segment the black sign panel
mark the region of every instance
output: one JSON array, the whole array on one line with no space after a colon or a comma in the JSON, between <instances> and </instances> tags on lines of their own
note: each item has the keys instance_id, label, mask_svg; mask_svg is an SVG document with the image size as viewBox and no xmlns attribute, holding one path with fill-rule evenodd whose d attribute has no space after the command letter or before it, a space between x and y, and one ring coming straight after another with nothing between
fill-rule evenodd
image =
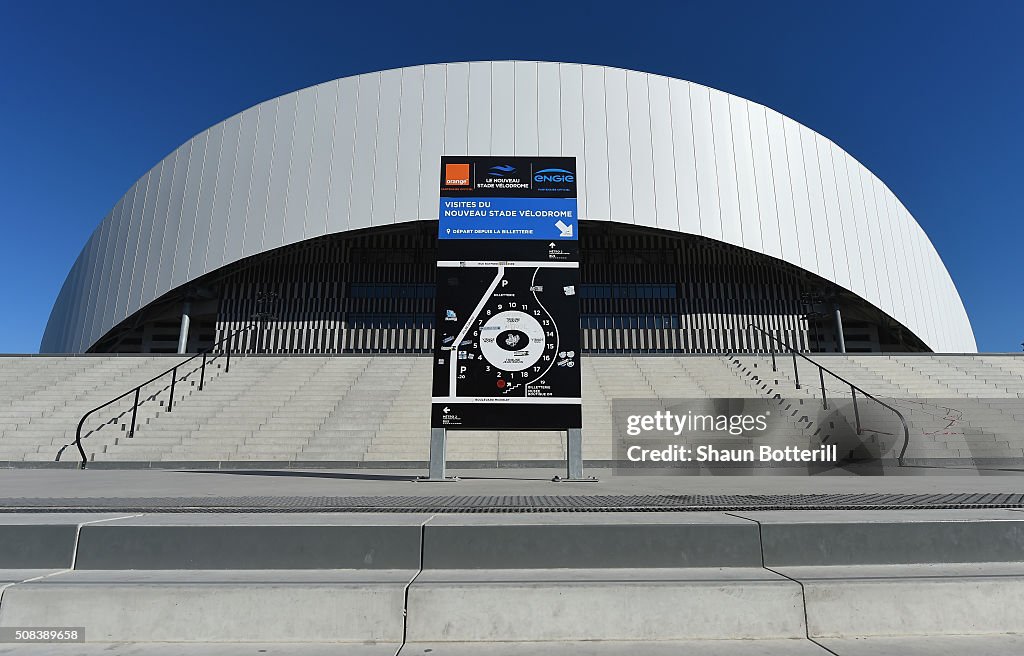
<instances>
[{"instance_id":1,"label":"black sign panel","mask_svg":"<svg viewBox=\"0 0 1024 656\"><path fill-rule=\"evenodd\" d=\"M434 359L432 427L452 429L561 429L581 427L578 224L575 158L473 157L443 157L441 163L436 333Z\"/></svg>"}]
</instances>

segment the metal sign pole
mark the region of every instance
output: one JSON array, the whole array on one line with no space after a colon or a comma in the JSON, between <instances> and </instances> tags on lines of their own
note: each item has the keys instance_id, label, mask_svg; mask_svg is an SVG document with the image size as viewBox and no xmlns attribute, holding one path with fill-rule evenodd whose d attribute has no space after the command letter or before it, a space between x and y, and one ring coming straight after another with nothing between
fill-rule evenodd
<instances>
[{"instance_id":1,"label":"metal sign pole","mask_svg":"<svg viewBox=\"0 0 1024 656\"><path fill-rule=\"evenodd\" d=\"M582 429L568 429L567 440L567 478L570 480L583 478L582 447Z\"/></svg>"},{"instance_id":2,"label":"metal sign pole","mask_svg":"<svg viewBox=\"0 0 1024 656\"><path fill-rule=\"evenodd\" d=\"M429 476L426 480L435 481L441 481L446 480L446 429L442 428L431 428L430 445Z\"/></svg>"},{"instance_id":3,"label":"metal sign pole","mask_svg":"<svg viewBox=\"0 0 1024 656\"><path fill-rule=\"evenodd\" d=\"M552 479L555 482L597 482L598 478L591 476L586 478L583 473L582 442L582 428L571 428L567 430L567 447L566 470L566 477L564 478L557 476Z\"/></svg>"}]
</instances>

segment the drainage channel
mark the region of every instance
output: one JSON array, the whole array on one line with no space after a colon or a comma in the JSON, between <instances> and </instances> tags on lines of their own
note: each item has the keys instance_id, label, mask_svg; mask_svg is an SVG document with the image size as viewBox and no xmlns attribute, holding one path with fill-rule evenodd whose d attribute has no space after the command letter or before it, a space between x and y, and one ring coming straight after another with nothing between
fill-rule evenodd
<instances>
[{"instance_id":1,"label":"drainage channel","mask_svg":"<svg viewBox=\"0 0 1024 656\"><path fill-rule=\"evenodd\" d=\"M401 513L527 513L576 512L675 512L781 510L899 510L1024 508L1024 493L946 493L942 494L805 494L783 495L606 495L428 496L285 496L90 498L0 498L0 513L49 512L131 512L164 513L207 512L230 513L346 512Z\"/></svg>"}]
</instances>

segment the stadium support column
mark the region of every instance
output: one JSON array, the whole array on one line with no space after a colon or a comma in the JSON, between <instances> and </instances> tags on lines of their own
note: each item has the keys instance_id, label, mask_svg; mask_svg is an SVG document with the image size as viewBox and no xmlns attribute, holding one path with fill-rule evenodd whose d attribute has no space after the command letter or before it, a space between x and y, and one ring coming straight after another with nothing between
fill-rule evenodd
<instances>
[{"instance_id":1,"label":"stadium support column","mask_svg":"<svg viewBox=\"0 0 1024 656\"><path fill-rule=\"evenodd\" d=\"M178 353L183 354L187 352L187 348L190 324L191 302L185 301L183 305L182 312L180 329L178 347Z\"/></svg>"},{"instance_id":2,"label":"stadium support column","mask_svg":"<svg viewBox=\"0 0 1024 656\"><path fill-rule=\"evenodd\" d=\"M835 326L838 351L841 353L845 354L846 352L845 338L843 330L841 310L840 306L837 302L834 306Z\"/></svg>"}]
</instances>

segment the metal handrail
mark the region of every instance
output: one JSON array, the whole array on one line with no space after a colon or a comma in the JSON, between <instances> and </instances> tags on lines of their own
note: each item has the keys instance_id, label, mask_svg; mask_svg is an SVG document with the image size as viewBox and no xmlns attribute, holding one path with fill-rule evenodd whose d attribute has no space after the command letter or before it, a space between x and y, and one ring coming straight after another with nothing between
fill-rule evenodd
<instances>
[{"instance_id":1,"label":"metal handrail","mask_svg":"<svg viewBox=\"0 0 1024 656\"><path fill-rule=\"evenodd\" d=\"M903 427L904 441L897 460L898 466L903 467L905 455L909 444L909 427L902 413L892 406L881 401L871 394L811 359L791 346L755 324L749 324L748 328L759 332L770 340L769 347L771 354L773 371L778 371L777 367L775 349L772 342L776 342L785 348L792 356L796 389L801 389L796 357L798 356L809 362L818 368L821 388L823 409L828 409L828 403L825 389L824 374L826 372L849 387L851 391L857 434L859 435L863 433L857 401L857 392L865 397L874 401L894 413L899 419Z\"/></svg>"},{"instance_id":2,"label":"metal handrail","mask_svg":"<svg viewBox=\"0 0 1024 656\"><path fill-rule=\"evenodd\" d=\"M175 384L178 370L197 358L202 358L201 365L182 376L180 380L185 380L198 369L200 373L199 390L204 388L206 364L214 361L221 355L226 355L225 373L230 372L231 346L235 337L258 326L258 323L252 323L231 333L208 348L201 351L141 384L101 405L94 408L83 415L77 427L75 440L61 447L57 453L55 461L60 461L63 452L74 443L81 456L81 469L86 469L87 457L81 443L82 437L82 429L88 417L134 393L131 424L128 437L133 439L136 427L137 411L140 405L140 393L142 388L171 373L171 378L167 412L171 412L173 408ZM209 357L214 350L226 343L228 343L227 349L221 349L220 353Z\"/></svg>"}]
</instances>

